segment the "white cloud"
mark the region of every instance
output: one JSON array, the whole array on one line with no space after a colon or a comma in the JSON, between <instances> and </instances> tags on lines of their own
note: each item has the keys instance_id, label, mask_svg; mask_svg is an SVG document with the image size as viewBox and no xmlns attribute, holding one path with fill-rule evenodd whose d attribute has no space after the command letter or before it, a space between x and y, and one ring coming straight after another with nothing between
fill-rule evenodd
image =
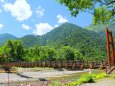
<instances>
[{"instance_id":1,"label":"white cloud","mask_svg":"<svg viewBox=\"0 0 115 86\"><path fill-rule=\"evenodd\" d=\"M1 3L4 3L4 0L0 0Z\"/></svg>"},{"instance_id":2,"label":"white cloud","mask_svg":"<svg viewBox=\"0 0 115 86\"><path fill-rule=\"evenodd\" d=\"M44 15L45 9L44 9L40 6L36 9L35 13L37 14L37 17L42 17Z\"/></svg>"},{"instance_id":3,"label":"white cloud","mask_svg":"<svg viewBox=\"0 0 115 86\"><path fill-rule=\"evenodd\" d=\"M1 8L0 10L0 14L2 12Z\"/></svg>"},{"instance_id":4,"label":"white cloud","mask_svg":"<svg viewBox=\"0 0 115 86\"><path fill-rule=\"evenodd\" d=\"M62 17L62 15L57 15L58 23L61 23L59 24L64 23L69 21L65 18L67 17Z\"/></svg>"},{"instance_id":5,"label":"white cloud","mask_svg":"<svg viewBox=\"0 0 115 86\"><path fill-rule=\"evenodd\" d=\"M22 28L26 30L29 30L30 28L31 27L25 24L22 24Z\"/></svg>"},{"instance_id":6,"label":"white cloud","mask_svg":"<svg viewBox=\"0 0 115 86\"><path fill-rule=\"evenodd\" d=\"M55 28L59 26L59 25L56 24L54 27Z\"/></svg>"},{"instance_id":7,"label":"white cloud","mask_svg":"<svg viewBox=\"0 0 115 86\"><path fill-rule=\"evenodd\" d=\"M2 24L0 24L0 30L5 26Z\"/></svg>"},{"instance_id":8,"label":"white cloud","mask_svg":"<svg viewBox=\"0 0 115 86\"><path fill-rule=\"evenodd\" d=\"M26 20L32 16L32 12L30 6L27 2L26 0L16 0L14 4L9 3L5 3L3 7L4 7L5 11L10 12L12 16L16 18L17 20L22 21Z\"/></svg>"},{"instance_id":9,"label":"white cloud","mask_svg":"<svg viewBox=\"0 0 115 86\"><path fill-rule=\"evenodd\" d=\"M53 27L47 23L40 23L35 25L36 27L36 28L33 32L33 34L37 35L41 35L45 34L53 29Z\"/></svg>"}]
</instances>

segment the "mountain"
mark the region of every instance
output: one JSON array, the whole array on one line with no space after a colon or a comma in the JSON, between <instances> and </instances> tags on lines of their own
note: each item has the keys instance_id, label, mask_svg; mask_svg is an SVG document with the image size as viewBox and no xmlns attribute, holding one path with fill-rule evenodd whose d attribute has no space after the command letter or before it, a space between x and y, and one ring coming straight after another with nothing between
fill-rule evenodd
<instances>
[{"instance_id":1,"label":"mountain","mask_svg":"<svg viewBox=\"0 0 115 86\"><path fill-rule=\"evenodd\" d=\"M1 45L6 41L9 39L14 39L18 38L10 34L6 33L4 34L0 34L0 45Z\"/></svg>"},{"instance_id":2,"label":"mountain","mask_svg":"<svg viewBox=\"0 0 115 86\"><path fill-rule=\"evenodd\" d=\"M86 30L76 25L70 23L66 23L54 29L50 32L45 35L44 36L44 37L47 41L47 45L54 46L60 47L58 46L61 45L67 44L71 46L75 46L73 47L77 46L78 48L77 44L80 44L89 43L89 45L94 42L96 41L97 43L98 41L103 43L104 41L103 39L101 40L102 37L97 33L95 32ZM57 45L58 44L60 45Z\"/></svg>"},{"instance_id":3,"label":"mountain","mask_svg":"<svg viewBox=\"0 0 115 86\"><path fill-rule=\"evenodd\" d=\"M57 49L58 49L64 46L69 46L74 47L74 48L79 50L84 56L91 57L100 56L100 54L106 55L105 54L106 49L105 44L106 44L105 39L101 35L96 32L84 29L76 25L69 23L65 23L59 26L60 27L55 28L51 31L44 35L40 36L35 36L31 35L25 36L21 38L20 38L25 46L28 47L30 47L36 45L46 46L53 47Z\"/></svg>"},{"instance_id":4,"label":"mountain","mask_svg":"<svg viewBox=\"0 0 115 86\"><path fill-rule=\"evenodd\" d=\"M93 31L90 31L82 28L76 25L69 23L65 23L59 26L60 27L55 28L51 31L46 34L41 36L37 35L38 36L31 35L27 35L21 38L20 38L25 46L30 47L37 44L44 46L44 45L53 46L57 47L67 45L65 44L72 46L76 47L74 46L76 45L77 46L78 43L82 44L86 42L87 44L87 40L90 44L94 41L98 41L102 43L105 41L99 34Z\"/></svg>"},{"instance_id":5,"label":"mountain","mask_svg":"<svg viewBox=\"0 0 115 86\"><path fill-rule=\"evenodd\" d=\"M39 40L39 36L29 35L27 35L21 38L19 38L23 43L24 46L29 47L33 46L34 45L39 43L38 40L39 42L38 38Z\"/></svg>"},{"instance_id":6,"label":"mountain","mask_svg":"<svg viewBox=\"0 0 115 86\"><path fill-rule=\"evenodd\" d=\"M115 23L111 23L113 24L107 24L103 25L105 24L94 25L90 25L84 28L91 31L94 31L98 33L104 37L105 37L105 30L107 26L110 30L112 30L114 37L115 35Z\"/></svg>"}]
</instances>

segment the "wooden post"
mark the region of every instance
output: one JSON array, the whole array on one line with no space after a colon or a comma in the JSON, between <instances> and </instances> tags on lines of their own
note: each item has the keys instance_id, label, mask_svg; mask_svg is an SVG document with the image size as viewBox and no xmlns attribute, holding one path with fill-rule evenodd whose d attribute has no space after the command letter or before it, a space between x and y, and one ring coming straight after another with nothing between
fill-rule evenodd
<instances>
[{"instance_id":1,"label":"wooden post","mask_svg":"<svg viewBox=\"0 0 115 86\"><path fill-rule=\"evenodd\" d=\"M114 44L112 35L112 31L109 31L110 35L110 40L112 47L112 65L115 65L115 59L114 48Z\"/></svg>"},{"instance_id":2,"label":"wooden post","mask_svg":"<svg viewBox=\"0 0 115 86\"><path fill-rule=\"evenodd\" d=\"M106 28L106 37L107 49L108 61L108 65L111 65L111 61L110 52L110 48L109 37L108 28Z\"/></svg>"}]
</instances>

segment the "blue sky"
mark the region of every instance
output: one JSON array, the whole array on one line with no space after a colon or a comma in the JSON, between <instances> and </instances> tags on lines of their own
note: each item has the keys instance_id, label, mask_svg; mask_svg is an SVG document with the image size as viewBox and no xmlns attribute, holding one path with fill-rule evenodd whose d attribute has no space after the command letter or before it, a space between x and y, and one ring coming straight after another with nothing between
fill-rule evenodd
<instances>
[{"instance_id":1,"label":"blue sky","mask_svg":"<svg viewBox=\"0 0 115 86\"><path fill-rule=\"evenodd\" d=\"M0 34L7 33L9 33L15 36L20 37L24 36L25 35L31 34L38 35L42 35L50 31L54 28L66 22L74 23L75 24L79 26L84 27L90 25L92 22L92 15L88 13L79 13L77 17L72 17L70 13L65 6L61 5L55 0L0 0Z\"/></svg>"}]
</instances>

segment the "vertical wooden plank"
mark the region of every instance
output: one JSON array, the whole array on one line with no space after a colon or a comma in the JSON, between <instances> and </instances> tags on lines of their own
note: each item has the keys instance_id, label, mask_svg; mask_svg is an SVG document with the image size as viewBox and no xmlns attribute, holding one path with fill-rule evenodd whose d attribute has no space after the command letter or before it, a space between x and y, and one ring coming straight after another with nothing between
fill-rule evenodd
<instances>
[{"instance_id":1,"label":"vertical wooden plank","mask_svg":"<svg viewBox=\"0 0 115 86\"><path fill-rule=\"evenodd\" d=\"M112 31L110 31L110 40L112 47L112 65L115 65L115 59L114 48L114 44L113 40Z\"/></svg>"},{"instance_id":2,"label":"vertical wooden plank","mask_svg":"<svg viewBox=\"0 0 115 86\"><path fill-rule=\"evenodd\" d=\"M111 61L110 52L110 48L109 37L108 28L106 28L106 41L107 49L108 61L108 65L111 65Z\"/></svg>"}]
</instances>

